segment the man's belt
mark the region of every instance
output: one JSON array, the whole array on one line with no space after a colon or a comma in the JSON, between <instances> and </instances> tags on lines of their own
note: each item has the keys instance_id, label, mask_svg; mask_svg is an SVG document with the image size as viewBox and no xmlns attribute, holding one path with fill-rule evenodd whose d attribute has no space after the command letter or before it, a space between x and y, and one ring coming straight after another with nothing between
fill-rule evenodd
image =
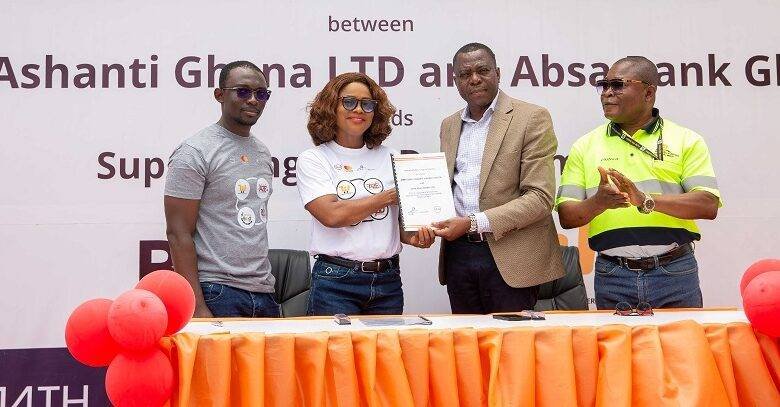
<instances>
[{"instance_id":1,"label":"man's belt","mask_svg":"<svg viewBox=\"0 0 780 407\"><path fill-rule=\"evenodd\" d=\"M390 268L399 268L399 259L398 255L392 257L387 259L382 259L371 261L363 262L346 259L344 258L320 254L315 257L326 262L344 267L357 269L363 272L383 272Z\"/></svg>"},{"instance_id":2,"label":"man's belt","mask_svg":"<svg viewBox=\"0 0 780 407\"><path fill-rule=\"evenodd\" d=\"M484 233L470 232L472 233L467 233L457 239L473 243L478 243L487 242L487 238L490 233Z\"/></svg>"},{"instance_id":3,"label":"man's belt","mask_svg":"<svg viewBox=\"0 0 780 407\"><path fill-rule=\"evenodd\" d=\"M690 242L661 255L641 258L631 258L612 256L601 254L599 255L604 259L618 264L621 266L631 270L648 270L671 263L673 261L693 251Z\"/></svg>"}]
</instances>

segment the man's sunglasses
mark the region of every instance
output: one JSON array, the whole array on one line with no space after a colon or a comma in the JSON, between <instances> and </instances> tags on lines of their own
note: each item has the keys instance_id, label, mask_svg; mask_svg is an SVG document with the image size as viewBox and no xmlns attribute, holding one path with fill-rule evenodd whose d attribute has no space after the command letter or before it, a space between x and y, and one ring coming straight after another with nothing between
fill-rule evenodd
<instances>
[{"instance_id":1,"label":"man's sunglasses","mask_svg":"<svg viewBox=\"0 0 780 407\"><path fill-rule=\"evenodd\" d=\"M646 85L650 85L648 83L640 80L624 79L613 79L609 80L598 80L595 85L598 93L602 94L611 88L614 93L622 93L625 88L631 83L642 83Z\"/></svg>"},{"instance_id":2,"label":"man's sunglasses","mask_svg":"<svg viewBox=\"0 0 780 407\"><path fill-rule=\"evenodd\" d=\"M374 111L378 104L378 100L366 99L358 99L352 96L345 96L340 98L343 107L348 111L352 111L356 109L359 102L362 111L366 113L370 113Z\"/></svg>"},{"instance_id":3,"label":"man's sunglasses","mask_svg":"<svg viewBox=\"0 0 780 407\"><path fill-rule=\"evenodd\" d=\"M270 100L271 91L265 88L252 89L245 87L231 87L227 88L221 88L224 90L234 90L238 98L245 100L249 100L254 92L255 99L260 102L264 102Z\"/></svg>"},{"instance_id":4,"label":"man's sunglasses","mask_svg":"<svg viewBox=\"0 0 780 407\"><path fill-rule=\"evenodd\" d=\"M614 314L622 316L649 316L654 315L653 309L649 303L645 302L640 302L636 308L632 307L628 302L618 302L616 305Z\"/></svg>"}]
</instances>

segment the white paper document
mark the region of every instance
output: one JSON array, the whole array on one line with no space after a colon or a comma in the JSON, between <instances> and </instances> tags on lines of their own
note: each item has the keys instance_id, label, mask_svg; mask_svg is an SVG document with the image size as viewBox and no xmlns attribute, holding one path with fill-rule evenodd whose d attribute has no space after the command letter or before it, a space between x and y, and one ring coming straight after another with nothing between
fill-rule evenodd
<instances>
[{"instance_id":1,"label":"white paper document","mask_svg":"<svg viewBox=\"0 0 780 407\"><path fill-rule=\"evenodd\" d=\"M406 231L415 231L434 222L445 220L456 216L455 212L451 186L446 159L444 153L429 153L425 154L404 154L392 156L394 174L396 186L399 197L402 227Z\"/></svg>"},{"instance_id":2,"label":"white paper document","mask_svg":"<svg viewBox=\"0 0 780 407\"><path fill-rule=\"evenodd\" d=\"M431 320L420 315L421 316L412 317L404 316L380 318L372 318L360 319L358 320L366 326L399 326L422 325L433 325Z\"/></svg>"}]
</instances>

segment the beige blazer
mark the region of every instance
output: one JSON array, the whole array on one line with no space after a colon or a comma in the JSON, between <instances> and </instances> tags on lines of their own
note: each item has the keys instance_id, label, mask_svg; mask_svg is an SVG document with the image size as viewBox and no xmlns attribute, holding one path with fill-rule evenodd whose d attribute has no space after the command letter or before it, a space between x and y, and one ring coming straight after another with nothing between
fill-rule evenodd
<instances>
[{"instance_id":1,"label":"beige blazer","mask_svg":"<svg viewBox=\"0 0 780 407\"><path fill-rule=\"evenodd\" d=\"M510 97L499 90L497 103L486 139L481 166L479 190L479 206L489 220L493 235L488 240L489 247L503 279L512 287L526 287L540 284L562 277L564 273L561 250L551 213L554 199L555 179L553 158L557 148L557 142L550 115L546 109ZM445 153L452 181L462 125L461 110L442 120L440 134L441 150ZM439 266L439 281L446 285L446 270L444 266L444 244L442 244Z\"/></svg>"}]
</instances>

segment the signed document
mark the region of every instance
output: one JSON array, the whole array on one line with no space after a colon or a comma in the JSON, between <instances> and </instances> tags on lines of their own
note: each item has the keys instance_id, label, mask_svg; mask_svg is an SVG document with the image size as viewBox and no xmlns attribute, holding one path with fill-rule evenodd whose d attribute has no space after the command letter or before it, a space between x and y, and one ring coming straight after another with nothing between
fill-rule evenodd
<instances>
[{"instance_id":1,"label":"signed document","mask_svg":"<svg viewBox=\"0 0 780 407\"><path fill-rule=\"evenodd\" d=\"M399 197L402 228L406 231L415 231L434 222L445 220L456 216L455 211L451 185L446 160L444 153L429 153L427 154L410 154L392 155L392 161L396 187Z\"/></svg>"}]
</instances>

